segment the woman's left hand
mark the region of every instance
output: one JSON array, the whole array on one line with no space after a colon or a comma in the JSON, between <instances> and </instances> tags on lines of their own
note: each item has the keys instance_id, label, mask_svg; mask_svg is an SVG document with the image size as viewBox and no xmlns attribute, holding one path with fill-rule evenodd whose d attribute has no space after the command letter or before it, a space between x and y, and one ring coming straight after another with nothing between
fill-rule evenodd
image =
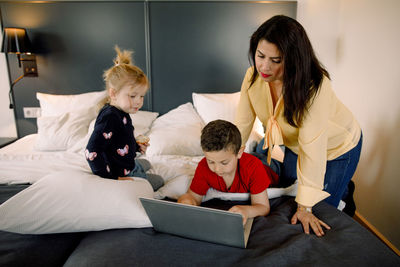
<instances>
[{"instance_id":1,"label":"woman's left hand","mask_svg":"<svg viewBox=\"0 0 400 267\"><path fill-rule=\"evenodd\" d=\"M325 234L322 228L322 226L326 228L327 229L331 229L331 227L321 220L320 220L311 212L304 210L300 210L298 209L292 218L291 221L292 224L296 224L298 220L302 223L303 227L305 233L308 234L310 233L309 229L311 225L311 227L315 234L320 237L324 235Z\"/></svg>"}]
</instances>

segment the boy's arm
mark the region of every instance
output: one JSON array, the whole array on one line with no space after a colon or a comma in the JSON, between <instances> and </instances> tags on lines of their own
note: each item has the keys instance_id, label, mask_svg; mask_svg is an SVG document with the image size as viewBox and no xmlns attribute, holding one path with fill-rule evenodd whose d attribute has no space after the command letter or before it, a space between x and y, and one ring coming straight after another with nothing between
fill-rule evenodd
<instances>
[{"instance_id":1,"label":"boy's arm","mask_svg":"<svg viewBox=\"0 0 400 267\"><path fill-rule=\"evenodd\" d=\"M251 205L237 205L232 207L229 211L241 214L243 218L243 224L245 224L248 218L253 218L259 216L264 216L270 213L270 206L268 196L266 188L263 192L256 194L251 194Z\"/></svg>"},{"instance_id":2,"label":"boy's arm","mask_svg":"<svg viewBox=\"0 0 400 267\"><path fill-rule=\"evenodd\" d=\"M177 202L179 203L192 205L199 206L201 203L203 196L193 192L191 189L188 189L187 193L183 194L185 195L180 196Z\"/></svg>"}]
</instances>

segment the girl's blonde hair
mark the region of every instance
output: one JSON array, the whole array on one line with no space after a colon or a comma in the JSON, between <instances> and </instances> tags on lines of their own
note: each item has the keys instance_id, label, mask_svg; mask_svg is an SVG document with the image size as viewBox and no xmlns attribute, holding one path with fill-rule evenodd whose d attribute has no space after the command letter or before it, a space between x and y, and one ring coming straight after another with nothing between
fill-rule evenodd
<instances>
[{"instance_id":1,"label":"girl's blonde hair","mask_svg":"<svg viewBox=\"0 0 400 267\"><path fill-rule=\"evenodd\" d=\"M133 52L126 50L121 51L119 47L116 44L115 49L117 54L114 60L114 66L104 71L103 78L105 82L107 93L112 88L117 92L123 87L127 84L133 86L131 87L142 86L149 87L149 82L147 77L141 69L133 64L132 56ZM103 105L111 101L108 95L102 102Z\"/></svg>"}]
</instances>

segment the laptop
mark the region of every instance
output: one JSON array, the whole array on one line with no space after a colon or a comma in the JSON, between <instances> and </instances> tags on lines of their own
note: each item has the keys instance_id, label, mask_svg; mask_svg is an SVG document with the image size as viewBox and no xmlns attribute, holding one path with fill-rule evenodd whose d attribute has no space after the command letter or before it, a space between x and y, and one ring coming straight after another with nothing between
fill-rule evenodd
<instances>
[{"instance_id":1,"label":"laptop","mask_svg":"<svg viewBox=\"0 0 400 267\"><path fill-rule=\"evenodd\" d=\"M161 232L167 233L187 238L199 240L241 248L245 248L249 237L253 221L253 218L247 220L244 227L242 221L242 216L239 214L221 210L184 204L162 200L147 198L139 198L155 230Z\"/></svg>"}]
</instances>

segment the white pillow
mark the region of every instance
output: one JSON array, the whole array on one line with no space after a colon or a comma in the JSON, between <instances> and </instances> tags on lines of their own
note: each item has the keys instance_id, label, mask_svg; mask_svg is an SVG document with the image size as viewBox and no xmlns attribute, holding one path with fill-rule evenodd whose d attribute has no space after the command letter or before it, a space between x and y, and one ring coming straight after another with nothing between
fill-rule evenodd
<instances>
[{"instance_id":1,"label":"white pillow","mask_svg":"<svg viewBox=\"0 0 400 267\"><path fill-rule=\"evenodd\" d=\"M87 93L71 95L60 95L40 93L36 93L36 96L40 103L41 111L41 116L58 116L68 112L71 112L76 110L89 108L96 105L107 96L105 89L104 91L99 91Z\"/></svg>"},{"instance_id":2,"label":"white pillow","mask_svg":"<svg viewBox=\"0 0 400 267\"><path fill-rule=\"evenodd\" d=\"M82 139L87 135L90 122L96 117L97 111L97 107L92 107L88 109L65 113L59 116L42 116L37 119L38 132L38 136L35 147L36 150L45 151L52 151L67 150Z\"/></svg>"},{"instance_id":3,"label":"white pillow","mask_svg":"<svg viewBox=\"0 0 400 267\"><path fill-rule=\"evenodd\" d=\"M214 120L221 119L229 121L234 123L235 117L239 102L240 98L240 91L235 93L215 94L208 94L192 93L192 98L195 108L200 116L206 124ZM264 134L263 127L261 121L256 117L252 131L246 144L245 152L251 153L250 152L254 151L256 145L262 138Z\"/></svg>"},{"instance_id":4,"label":"white pillow","mask_svg":"<svg viewBox=\"0 0 400 267\"><path fill-rule=\"evenodd\" d=\"M234 121L236 112L240 97L240 91L235 93L217 94L206 94L192 93L192 98L194 106L200 116L206 124L212 121L217 119L221 119L229 121L233 123Z\"/></svg>"},{"instance_id":5,"label":"white pillow","mask_svg":"<svg viewBox=\"0 0 400 267\"><path fill-rule=\"evenodd\" d=\"M94 129L95 121L96 123L96 118L90 122L88 130L86 136L83 138L82 138L76 142L69 148L66 150L69 152L80 153L85 156L84 152L91 136Z\"/></svg>"},{"instance_id":6,"label":"white pillow","mask_svg":"<svg viewBox=\"0 0 400 267\"><path fill-rule=\"evenodd\" d=\"M209 188L205 196L203 196L202 202L208 201L208 200L216 198L224 200L233 201L245 201L249 199L250 197L250 193L234 193L222 192L217 190L213 188ZM297 194L298 185L297 181L293 184L285 188L267 188L267 192L269 200L270 199L277 198L283 196L290 196L295 197Z\"/></svg>"},{"instance_id":7,"label":"white pillow","mask_svg":"<svg viewBox=\"0 0 400 267\"><path fill-rule=\"evenodd\" d=\"M198 156L203 154L200 144L201 129L205 126L202 120L194 109L192 104L189 102L180 106L157 118L154 122L148 135L150 139L150 145L147 150L146 155L175 155Z\"/></svg>"},{"instance_id":8,"label":"white pillow","mask_svg":"<svg viewBox=\"0 0 400 267\"><path fill-rule=\"evenodd\" d=\"M135 181L121 181L101 178L92 174L74 171L63 171L48 174L31 186L15 195L0 206L0 230L25 234L44 234L70 232L93 231L118 228L129 228L152 227L150 222L140 203L139 197L152 197L153 193L152 187L147 180L134 177Z\"/></svg>"},{"instance_id":9,"label":"white pillow","mask_svg":"<svg viewBox=\"0 0 400 267\"><path fill-rule=\"evenodd\" d=\"M154 198L159 199L168 198L177 200L180 196L186 193L191 183L193 176L183 175L181 175L176 177L165 182L164 186L161 187L158 191L154 193Z\"/></svg>"},{"instance_id":10,"label":"white pillow","mask_svg":"<svg viewBox=\"0 0 400 267\"><path fill-rule=\"evenodd\" d=\"M142 111L138 111L138 112L134 114L130 114L131 120L132 118L132 123L135 129L134 133L135 137L139 135L144 135L149 131L154 120L158 117L159 113L157 112Z\"/></svg>"},{"instance_id":11,"label":"white pillow","mask_svg":"<svg viewBox=\"0 0 400 267\"><path fill-rule=\"evenodd\" d=\"M166 182L164 186L154 193L154 198L162 199L167 197L173 199L178 199L181 195L185 194L190 186L193 176L182 175L177 177ZM208 200L216 198L224 200L233 201L247 201L250 197L250 193L236 193L222 192L217 190L211 187L203 197L202 202L208 201ZM296 197L298 185L297 182L285 188L267 188L268 199L271 199L283 196L291 196Z\"/></svg>"},{"instance_id":12,"label":"white pillow","mask_svg":"<svg viewBox=\"0 0 400 267\"><path fill-rule=\"evenodd\" d=\"M236 193L222 192L213 188L209 188L205 195L203 196L202 201L203 202L216 198L229 201L245 201L249 200L250 196L250 193ZM271 188L267 188L268 191Z\"/></svg>"}]
</instances>

